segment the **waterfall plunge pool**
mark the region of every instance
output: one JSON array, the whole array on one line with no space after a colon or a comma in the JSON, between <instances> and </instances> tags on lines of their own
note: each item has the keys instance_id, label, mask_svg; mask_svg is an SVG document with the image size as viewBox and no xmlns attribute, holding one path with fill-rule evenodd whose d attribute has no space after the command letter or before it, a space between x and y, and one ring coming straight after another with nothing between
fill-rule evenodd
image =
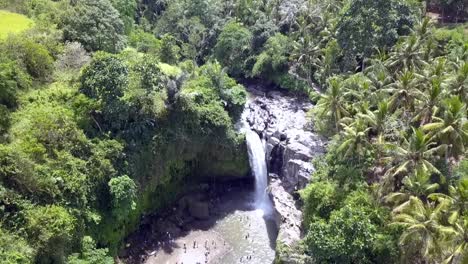
<instances>
[{"instance_id":1,"label":"waterfall plunge pool","mask_svg":"<svg viewBox=\"0 0 468 264\"><path fill-rule=\"evenodd\" d=\"M275 220L275 215L257 208L255 188L243 186L230 188L226 188L216 201L209 220L205 221L195 221L178 236L159 240L151 247L145 249L146 255L139 260L128 261L134 263L157 264L195 264L199 263L224 264L244 263L261 264L273 263L275 256L275 244L278 232ZM197 247L193 247L195 241Z\"/></svg>"}]
</instances>

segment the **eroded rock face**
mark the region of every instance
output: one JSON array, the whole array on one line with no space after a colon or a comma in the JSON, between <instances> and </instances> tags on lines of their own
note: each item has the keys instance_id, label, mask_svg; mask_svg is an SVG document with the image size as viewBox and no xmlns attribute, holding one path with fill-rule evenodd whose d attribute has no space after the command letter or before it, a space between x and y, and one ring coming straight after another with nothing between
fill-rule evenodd
<instances>
[{"instance_id":1,"label":"eroded rock face","mask_svg":"<svg viewBox=\"0 0 468 264\"><path fill-rule=\"evenodd\" d=\"M256 87L249 86L252 97L247 107L246 120L249 126L261 136L265 143L266 160L270 177L269 189L275 208L278 213L279 234L277 243L291 247L295 247L301 238L302 232L301 228L302 214L298 207L296 197L296 191L305 187L309 181L314 168L311 162L314 158L325 153L325 140L316 134L307 117L307 112L314 106L309 102L300 100L286 95L277 91L264 92Z\"/></svg>"},{"instance_id":2,"label":"eroded rock face","mask_svg":"<svg viewBox=\"0 0 468 264\"><path fill-rule=\"evenodd\" d=\"M307 113L313 106L310 102L297 99L286 95L278 91L263 92L255 87L250 86L249 89L252 93L253 97L247 107L248 111L246 119L251 128L258 133L265 142L265 147L267 163L269 167L269 172L277 174L283 183L285 190L291 193L304 187L304 183L307 183L311 173L314 169L310 162L314 158L324 153L325 149L324 139L315 133L307 117Z\"/></svg>"}]
</instances>

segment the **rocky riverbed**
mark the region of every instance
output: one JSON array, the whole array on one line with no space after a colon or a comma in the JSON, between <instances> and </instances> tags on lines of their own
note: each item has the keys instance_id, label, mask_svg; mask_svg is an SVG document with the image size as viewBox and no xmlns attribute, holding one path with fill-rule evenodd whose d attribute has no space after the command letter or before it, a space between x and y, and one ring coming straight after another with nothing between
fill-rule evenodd
<instances>
[{"instance_id":1,"label":"rocky riverbed","mask_svg":"<svg viewBox=\"0 0 468 264\"><path fill-rule=\"evenodd\" d=\"M275 257L275 244L277 233L275 218L271 215L266 215L255 207L253 182L246 181L236 181L219 185L209 184L200 185L189 194L182 197L176 205L164 212L146 216L138 230L126 240L127 246L120 254L121 259L128 264L164 264L231 263L246 263L257 264L272 263Z\"/></svg>"}]
</instances>

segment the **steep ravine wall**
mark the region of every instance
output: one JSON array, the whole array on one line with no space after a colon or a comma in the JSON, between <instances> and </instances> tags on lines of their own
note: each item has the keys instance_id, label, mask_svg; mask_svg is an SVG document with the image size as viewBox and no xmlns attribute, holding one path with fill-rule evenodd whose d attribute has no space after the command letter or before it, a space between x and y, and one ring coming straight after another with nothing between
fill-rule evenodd
<instances>
[{"instance_id":1,"label":"steep ravine wall","mask_svg":"<svg viewBox=\"0 0 468 264\"><path fill-rule=\"evenodd\" d=\"M222 144L213 140L203 139L193 141L189 143L181 140L175 140L163 145L155 151L157 144L141 146L129 157L134 165L130 170L133 175L137 175L139 191L136 203L137 208L118 226L111 216L105 218L97 228L96 236L100 237L99 241L109 247L113 251L123 247L123 239L131 233L138 229L142 216L150 213L155 214L171 206L180 198L201 182L226 181L248 178L250 170L245 142L241 137L237 143Z\"/></svg>"},{"instance_id":2,"label":"steep ravine wall","mask_svg":"<svg viewBox=\"0 0 468 264\"><path fill-rule=\"evenodd\" d=\"M256 131L264 140L269 176L269 192L277 212L277 224L279 228L277 243L277 262L282 263L294 263L295 256L290 254L288 249L294 248L299 242L302 236L302 213L298 205L297 196L297 191L305 187L310 180L310 177L314 170L311 161L316 157L323 154L325 150L325 140L315 133L307 118L306 114L314 106L309 102L300 100L277 91L263 91L261 87L250 86L249 90L253 97L247 107L248 112L246 119L252 130Z\"/></svg>"}]
</instances>

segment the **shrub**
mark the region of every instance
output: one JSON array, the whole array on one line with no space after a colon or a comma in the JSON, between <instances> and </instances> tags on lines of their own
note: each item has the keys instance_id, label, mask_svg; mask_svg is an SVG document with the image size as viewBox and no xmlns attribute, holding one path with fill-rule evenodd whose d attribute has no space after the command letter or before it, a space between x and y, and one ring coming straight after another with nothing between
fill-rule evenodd
<instances>
[{"instance_id":1,"label":"shrub","mask_svg":"<svg viewBox=\"0 0 468 264\"><path fill-rule=\"evenodd\" d=\"M146 32L140 29L137 29L132 31L129 37L129 45L135 48L140 52L142 52L152 54L158 54L160 49L161 49L161 41L156 38L153 34L149 33Z\"/></svg>"},{"instance_id":2,"label":"shrub","mask_svg":"<svg viewBox=\"0 0 468 264\"><path fill-rule=\"evenodd\" d=\"M4 53L10 60L16 60L31 76L41 80L46 80L51 74L54 68L53 65L54 61L47 48L43 45L38 43L33 39L23 36L9 36L4 43L0 44L0 51Z\"/></svg>"},{"instance_id":3,"label":"shrub","mask_svg":"<svg viewBox=\"0 0 468 264\"><path fill-rule=\"evenodd\" d=\"M177 45L176 40L172 35L166 34L162 37L161 42L161 47L159 51L159 57L161 61L162 62L170 64L175 64L179 61L180 57L180 47Z\"/></svg>"},{"instance_id":4,"label":"shrub","mask_svg":"<svg viewBox=\"0 0 468 264\"><path fill-rule=\"evenodd\" d=\"M340 203L340 195L338 191L339 187L336 183L329 181L317 181L310 184L304 189L300 191L301 198L304 202L304 219L303 221L306 228L308 228L308 225L317 217L321 218L328 219L330 213L338 207Z\"/></svg>"},{"instance_id":5,"label":"shrub","mask_svg":"<svg viewBox=\"0 0 468 264\"><path fill-rule=\"evenodd\" d=\"M100 249L96 247L96 243L92 238L88 236L84 236L82 240L81 248L81 252L70 255L67 260L67 264L113 264L114 262L113 258L108 255L108 249L106 248Z\"/></svg>"},{"instance_id":6,"label":"shrub","mask_svg":"<svg viewBox=\"0 0 468 264\"><path fill-rule=\"evenodd\" d=\"M76 220L65 208L53 205L46 206L38 206L26 211L27 229L28 236L34 241L35 246L38 250L38 258L45 262L54 261L63 262L66 255L70 249L69 244L73 236Z\"/></svg>"},{"instance_id":7,"label":"shrub","mask_svg":"<svg viewBox=\"0 0 468 264\"><path fill-rule=\"evenodd\" d=\"M304 242L306 244L308 253L312 255L318 263L395 263L398 254L397 245L397 237L389 230L384 226L389 217L389 213L376 205L365 191L355 191L348 196L342 208L332 212L328 221L323 219L317 219L310 224L309 229Z\"/></svg>"},{"instance_id":8,"label":"shrub","mask_svg":"<svg viewBox=\"0 0 468 264\"><path fill-rule=\"evenodd\" d=\"M288 59L289 53L291 49L291 43L289 38L281 33L277 33L277 34L269 38L262 53L258 56L255 65L253 66L252 73L253 76L260 76L267 79L271 79L272 77L283 73L287 71L288 65Z\"/></svg>"},{"instance_id":9,"label":"shrub","mask_svg":"<svg viewBox=\"0 0 468 264\"><path fill-rule=\"evenodd\" d=\"M22 90L26 90L30 88L31 84L30 76L13 61L6 60L5 62L0 62L0 105L3 105L7 108L11 109L17 107L17 93Z\"/></svg>"},{"instance_id":10,"label":"shrub","mask_svg":"<svg viewBox=\"0 0 468 264\"><path fill-rule=\"evenodd\" d=\"M81 67L88 63L91 59L87 52L79 42L68 42L65 46L62 54L58 58L55 64L56 68L63 71L75 71L81 69Z\"/></svg>"},{"instance_id":11,"label":"shrub","mask_svg":"<svg viewBox=\"0 0 468 264\"><path fill-rule=\"evenodd\" d=\"M25 239L9 232L0 227L0 263L7 264L25 264L32 263L35 255L35 250L27 243Z\"/></svg>"},{"instance_id":12,"label":"shrub","mask_svg":"<svg viewBox=\"0 0 468 264\"><path fill-rule=\"evenodd\" d=\"M226 24L221 33L216 44L214 53L218 61L225 67L229 68L229 73L235 76L239 76L246 73L246 69L245 62L249 55L251 50L252 34L248 29L241 24L235 22L231 22Z\"/></svg>"},{"instance_id":13,"label":"shrub","mask_svg":"<svg viewBox=\"0 0 468 264\"><path fill-rule=\"evenodd\" d=\"M109 189L112 199L113 215L119 219L123 219L127 217L131 211L136 210L136 203L135 201L136 197L137 187L135 183L131 178L126 175L114 178L113 178L108 182Z\"/></svg>"}]
</instances>

